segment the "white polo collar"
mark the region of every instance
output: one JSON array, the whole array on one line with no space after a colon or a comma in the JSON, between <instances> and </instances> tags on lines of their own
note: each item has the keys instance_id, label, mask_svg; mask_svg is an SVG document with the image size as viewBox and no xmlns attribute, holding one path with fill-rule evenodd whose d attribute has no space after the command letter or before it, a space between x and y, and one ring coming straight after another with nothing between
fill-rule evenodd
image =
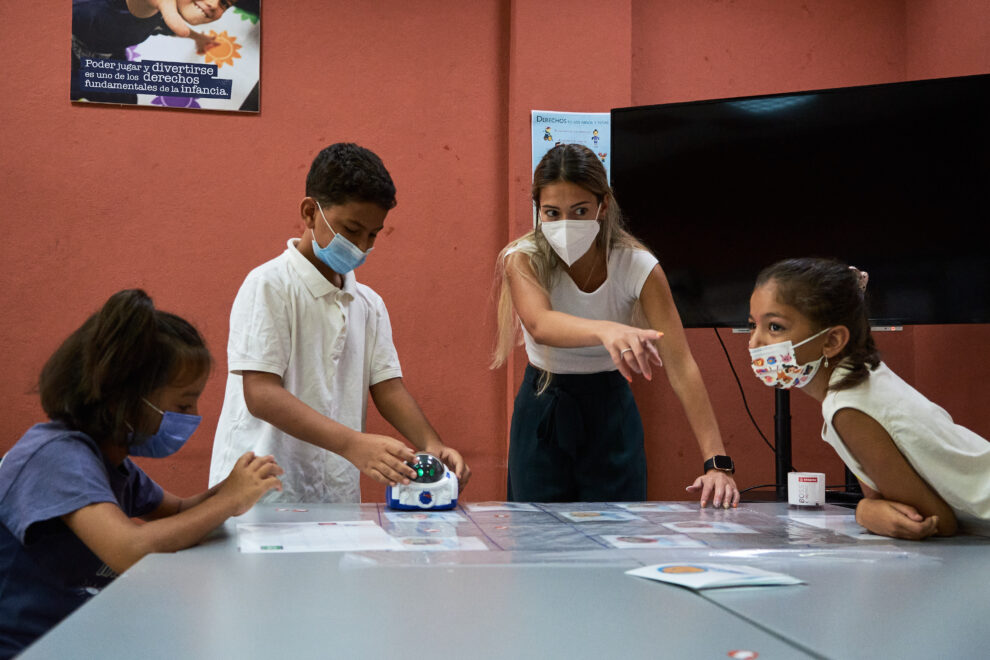
<instances>
[{"instance_id":1,"label":"white polo collar","mask_svg":"<svg viewBox=\"0 0 990 660\"><path fill-rule=\"evenodd\" d=\"M292 238L287 241L287 250L289 262L311 294L317 298L332 294L340 293L353 298L357 282L353 271L342 275L342 288L335 287L298 249L299 238Z\"/></svg>"}]
</instances>

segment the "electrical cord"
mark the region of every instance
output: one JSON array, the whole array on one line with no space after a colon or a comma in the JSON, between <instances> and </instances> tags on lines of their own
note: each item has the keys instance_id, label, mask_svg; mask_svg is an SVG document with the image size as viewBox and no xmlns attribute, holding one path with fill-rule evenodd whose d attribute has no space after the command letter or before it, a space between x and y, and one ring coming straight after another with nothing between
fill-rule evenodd
<instances>
[{"instance_id":1,"label":"electrical cord","mask_svg":"<svg viewBox=\"0 0 990 660\"><path fill-rule=\"evenodd\" d=\"M740 393L745 410L753 426L759 435L776 457L777 454L776 447L771 443L758 424L749 408L747 399L740 380L732 362L731 358L717 327L713 327L714 331L725 356ZM776 488L776 484L754 486L741 490L740 493L759 488L773 487ZM790 471L795 471L794 465L789 466Z\"/></svg>"},{"instance_id":2,"label":"electrical cord","mask_svg":"<svg viewBox=\"0 0 990 660\"><path fill-rule=\"evenodd\" d=\"M722 349L725 355L732 374L735 380L741 396L744 407L751 422L760 436L776 457L776 448L768 439L757 423L751 411L739 378L732 362L731 358L723 341L717 327L713 327L717 338Z\"/></svg>"},{"instance_id":3,"label":"electrical cord","mask_svg":"<svg viewBox=\"0 0 990 660\"><path fill-rule=\"evenodd\" d=\"M764 484L762 485L758 485L749 487L744 489L740 489L739 492L741 494L753 490L763 488L776 488L776 484Z\"/></svg>"},{"instance_id":4,"label":"electrical cord","mask_svg":"<svg viewBox=\"0 0 990 660\"><path fill-rule=\"evenodd\" d=\"M836 484L834 485L826 485L824 490L834 492L838 489L843 489L843 492L848 493L849 484ZM740 494L753 490L764 488L776 488L776 484L763 484L761 485L751 486L747 488L739 490Z\"/></svg>"}]
</instances>

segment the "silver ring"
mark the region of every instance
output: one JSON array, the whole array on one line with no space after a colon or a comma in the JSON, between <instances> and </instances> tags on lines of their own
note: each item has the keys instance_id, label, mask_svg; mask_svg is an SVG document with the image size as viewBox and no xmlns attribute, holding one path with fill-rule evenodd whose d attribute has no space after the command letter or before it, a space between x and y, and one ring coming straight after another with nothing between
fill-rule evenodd
<instances>
[{"instance_id":1,"label":"silver ring","mask_svg":"<svg viewBox=\"0 0 990 660\"><path fill-rule=\"evenodd\" d=\"M620 358L625 352L629 351L632 351L633 349L627 347L620 352Z\"/></svg>"}]
</instances>

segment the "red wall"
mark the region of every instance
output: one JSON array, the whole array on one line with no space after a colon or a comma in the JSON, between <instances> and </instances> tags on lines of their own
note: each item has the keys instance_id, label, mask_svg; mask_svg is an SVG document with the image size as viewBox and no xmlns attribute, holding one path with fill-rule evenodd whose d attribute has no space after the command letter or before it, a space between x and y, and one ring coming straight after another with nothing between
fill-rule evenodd
<instances>
[{"instance_id":1,"label":"red wall","mask_svg":"<svg viewBox=\"0 0 990 660\"><path fill-rule=\"evenodd\" d=\"M486 369L493 337L492 284L494 257L503 244L529 227L530 109L601 111L622 106L990 72L990 13L984 0L750 0L576 1L558 7L530 0L345 3L327 0L264 3L261 114L247 115L75 105L68 102L70 10L38 12L30 6L5 3L0 8L0 44L6 65L0 81L0 193L4 239L0 244L0 336L7 376L0 384L6 412L0 420L0 452L42 416L33 387L40 366L58 343L117 288L144 286L160 306L188 317L204 331L218 364L201 402L203 428L175 458L143 463L165 487L185 495L205 487L212 437L223 396L228 311L246 271L281 252L286 239L302 231L296 210L313 155L331 141L354 140L380 153L397 183L399 202L378 245L358 277L381 293L389 307L408 386L447 442L463 451L475 471L468 500L504 498L507 420L524 357L500 372ZM977 432L990 437L979 363L966 362L945 373L946 352L983 356L990 337L987 326L911 328L877 337L892 367ZM676 398L662 379L635 387L648 429L651 498L678 499L701 460ZM772 481L772 457L752 428L714 332L691 330L689 340L708 384L729 452L737 459L741 487ZM817 436L820 418L812 402L798 393L793 399L796 468L828 471L830 484L841 475L841 466ZM772 395L748 375L744 335L722 334L754 413L766 433L772 433ZM382 488L365 481L365 500L382 500ZM372 412L370 429L387 433L388 426Z\"/></svg>"}]
</instances>

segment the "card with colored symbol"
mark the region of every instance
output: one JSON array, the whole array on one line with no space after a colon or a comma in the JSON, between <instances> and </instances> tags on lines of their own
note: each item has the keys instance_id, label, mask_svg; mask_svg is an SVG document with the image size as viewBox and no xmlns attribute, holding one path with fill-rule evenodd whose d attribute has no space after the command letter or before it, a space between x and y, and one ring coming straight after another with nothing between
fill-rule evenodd
<instances>
[{"instance_id":1,"label":"card with colored symbol","mask_svg":"<svg viewBox=\"0 0 990 660\"><path fill-rule=\"evenodd\" d=\"M803 584L804 581L789 575L742 565L699 563L669 563L648 566L629 570L625 574L669 583L695 590L747 586L770 586Z\"/></svg>"},{"instance_id":2,"label":"card with colored symbol","mask_svg":"<svg viewBox=\"0 0 990 660\"><path fill-rule=\"evenodd\" d=\"M659 548L695 547L706 547L707 544L702 541L694 539L682 534L658 535L602 535L601 538L616 548L640 549Z\"/></svg>"},{"instance_id":3,"label":"card with colored symbol","mask_svg":"<svg viewBox=\"0 0 990 660\"><path fill-rule=\"evenodd\" d=\"M272 523L238 523L237 528L239 550L243 553L316 552L390 550L400 549L399 543L373 521L329 521L324 522Z\"/></svg>"},{"instance_id":4,"label":"card with colored symbol","mask_svg":"<svg viewBox=\"0 0 990 660\"><path fill-rule=\"evenodd\" d=\"M704 533L735 533L756 534L756 530L737 523L719 521L715 521L695 520L697 521L686 521L666 523L662 523L663 526L674 531L691 534Z\"/></svg>"},{"instance_id":5,"label":"card with colored symbol","mask_svg":"<svg viewBox=\"0 0 990 660\"><path fill-rule=\"evenodd\" d=\"M593 511L581 511L559 512L559 515L572 522L602 522L637 521L644 519L626 511L604 510L595 510Z\"/></svg>"}]
</instances>

